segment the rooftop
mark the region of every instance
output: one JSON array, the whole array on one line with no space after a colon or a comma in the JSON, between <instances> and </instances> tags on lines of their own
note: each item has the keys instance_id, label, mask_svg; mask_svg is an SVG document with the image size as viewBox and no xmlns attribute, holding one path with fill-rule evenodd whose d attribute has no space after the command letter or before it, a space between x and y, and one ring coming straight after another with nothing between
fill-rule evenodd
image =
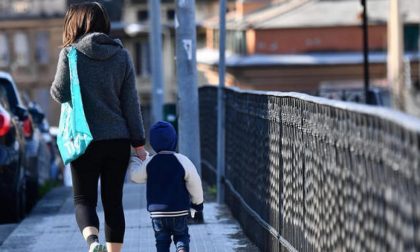
<instances>
[{"instance_id":1,"label":"rooftop","mask_svg":"<svg viewBox=\"0 0 420 252\"><path fill-rule=\"evenodd\" d=\"M309 27L350 26L359 25L361 22L360 16L362 8L359 0L291 0L286 2L278 4L273 4L265 8L256 11L242 17L238 17L235 13L229 13L227 19L227 27L233 29L244 29L248 28L263 29L288 28ZM367 6L369 22L373 24L386 23L388 19L389 11L389 0L368 0ZM400 0L400 5L403 21L406 23L420 23L420 0ZM204 26L211 27L218 27L218 17L215 17L205 22Z\"/></svg>"},{"instance_id":2,"label":"rooftop","mask_svg":"<svg viewBox=\"0 0 420 252\"><path fill-rule=\"evenodd\" d=\"M333 52L327 53L288 54L267 55L263 54L245 55L240 55L228 53L226 55L226 67L233 67L278 66L285 65L283 66L298 65L304 66L317 65L344 65L363 64L363 54L358 52L345 52L341 53ZM219 54L218 50L208 49L201 49L197 51L197 62L202 64L211 65L218 65L219 61ZM385 63L387 60L387 52L371 52L369 55L369 59L370 63ZM405 54L405 59L412 61L420 61L420 52L410 52Z\"/></svg>"}]
</instances>

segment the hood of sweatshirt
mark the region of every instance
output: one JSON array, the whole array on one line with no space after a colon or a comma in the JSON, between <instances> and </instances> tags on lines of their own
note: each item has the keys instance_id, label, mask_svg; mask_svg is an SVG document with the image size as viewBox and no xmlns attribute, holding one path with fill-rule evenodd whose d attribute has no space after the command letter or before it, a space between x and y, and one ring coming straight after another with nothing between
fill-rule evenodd
<instances>
[{"instance_id":1,"label":"hood of sweatshirt","mask_svg":"<svg viewBox=\"0 0 420 252\"><path fill-rule=\"evenodd\" d=\"M177 142L177 134L175 128L170 123L162 121L159 121L152 126L150 130L150 143L155 152L166 151L174 151L176 150Z\"/></svg>"},{"instance_id":2,"label":"hood of sweatshirt","mask_svg":"<svg viewBox=\"0 0 420 252\"><path fill-rule=\"evenodd\" d=\"M123 47L122 42L118 39L113 39L107 35L103 33L89 33L81 38L75 43L73 45L78 51L84 54L88 57L97 60L105 60L110 58L120 51Z\"/></svg>"}]
</instances>

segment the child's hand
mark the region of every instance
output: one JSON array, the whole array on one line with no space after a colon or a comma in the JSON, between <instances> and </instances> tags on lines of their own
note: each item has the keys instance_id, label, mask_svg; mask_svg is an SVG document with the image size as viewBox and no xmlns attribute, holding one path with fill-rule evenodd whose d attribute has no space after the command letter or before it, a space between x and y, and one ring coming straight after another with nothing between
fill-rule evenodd
<instances>
[{"instance_id":1,"label":"child's hand","mask_svg":"<svg viewBox=\"0 0 420 252\"><path fill-rule=\"evenodd\" d=\"M146 183L147 177L147 173L145 163L149 161L146 160L144 161L140 159L136 153L132 153L129 163L128 170L131 181L135 183ZM147 150L146 152L147 156L148 156Z\"/></svg>"},{"instance_id":2,"label":"child's hand","mask_svg":"<svg viewBox=\"0 0 420 252\"><path fill-rule=\"evenodd\" d=\"M191 204L190 214L191 218L192 224L200 224L204 223L203 210L203 203L199 204Z\"/></svg>"},{"instance_id":3,"label":"child's hand","mask_svg":"<svg viewBox=\"0 0 420 252\"><path fill-rule=\"evenodd\" d=\"M144 146L138 146L140 147L136 147L135 150L135 151L137 155L142 161L146 160L146 159L148 155L147 151L144 148Z\"/></svg>"},{"instance_id":4,"label":"child's hand","mask_svg":"<svg viewBox=\"0 0 420 252\"><path fill-rule=\"evenodd\" d=\"M198 212L203 211L203 203L197 204L195 204L191 203L191 208Z\"/></svg>"}]
</instances>

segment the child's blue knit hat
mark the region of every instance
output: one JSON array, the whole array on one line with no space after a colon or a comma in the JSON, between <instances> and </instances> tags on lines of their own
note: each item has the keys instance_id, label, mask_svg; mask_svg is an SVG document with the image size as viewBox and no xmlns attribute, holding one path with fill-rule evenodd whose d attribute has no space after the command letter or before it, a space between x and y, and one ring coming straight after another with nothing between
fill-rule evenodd
<instances>
[{"instance_id":1,"label":"child's blue knit hat","mask_svg":"<svg viewBox=\"0 0 420 252\"><path fill-rule=\"evenodd\" d=\"M174 151L176 150L177 142L177 136L175 128L170 123L163 121L159 121L152 126L150 130L150 143L155 152L166 151Z\"/></svg>"}]
</instances>

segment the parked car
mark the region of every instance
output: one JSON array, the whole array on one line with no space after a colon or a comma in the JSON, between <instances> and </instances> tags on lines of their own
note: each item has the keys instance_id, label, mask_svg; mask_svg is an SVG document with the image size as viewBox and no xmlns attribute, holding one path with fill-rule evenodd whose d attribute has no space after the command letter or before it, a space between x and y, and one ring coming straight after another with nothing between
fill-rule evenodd
<instances>
[{"instance_id":1,"label":"parked car","mask_svg":"<svg viewBox=\"0 0 420 252\"><path fill-rule=\"evenodd\" d=\"M28 211L33 207L38 199L39 195L39 174L38 159L43 158L39 156L40 152L40 148L42 137L38 129L34 127L32 115L28 111L27 105L23 99L12 78L10 78L9 81L6 81L2 84L6 89L8 97L12 110L16 108L20 108L25 111L25 116L22 120L23 133L25 138L25 145L26 153L25 151L26 185L26 205Z\"/></svg>"},{"instance_id":2,"label":"parked car","mask_svg":"<svg viewBox=\"0 0 420 252\"><path fill-rule=\"evenodd\" d=\"M59 180L65 183L66 182L65 177L66 172L64 164L60 155L57 143L58 127L52 126L49 130L50 135L52 138L51 145L51 149L52 147L55 153L55 154L52 167L51 168L51 173L50 175L51 179L55 180Z\"/></svg>"},{"instance_id":3,"label":"parked car","mask_svg":"<svg viewBox=\"0 0 420 252\"><path fill-rule=\"evenodd\" d=\"M38 181L39 185L43 185L49 180L57 180L56 174L60 164L56 161L59 157L58 149L56 147L53 137L50 132L50 127L43 110L36 102L30 100L28 96L24 95L24 100L26 101L29 112L31 114L33 121L33 125L36 131L39 131L40 137L41 135L40 144L38 150Z\"/></svg>"},{"instance_id":4,"label":"parked car","mask_svg":"<svg viewBox=\"0 0 420 252\"><path fill-rule=\"evenodd\" d=\"M26 208L27 184L27 167L26 142L25 137L29 132L24 133L27 128L29 116L28 112L25 108L21 107L17 97L11 94L16 93L16 88L10 75L0 72L0 200L1 204L0 213L0 222L13 222L18 221L24 217Z\"/></svg>"},{"instance_id":5,"label":"parked car","mask_svg":"<svg viewBox=\"0 0 420 252\"><path fill-rule=\"evenodd\" d=\"M43 112L29 100L26 96L22 96L22 100L24 105L28 110L30 117L30 123L27 125L29 134L25 135L26 139L26 148L28 163L29 176L27 180L27 203L28 211L33 206L34 206L39 197L39 186L43 184L48 178L50 166L50 153L48 146L41 129L38 125L39 121L44 118Z\"/></svg>"},{"instance_id":6,"label":"parked car","mask_svg":"<svg viewBox=\"0 0 420 252\"><path fill-rule=\"evenodd\" d=\"M27 184L27 210L29 211L35 204L38 199L39 195L39 159L43 157L39 156L42 143L41 137L39 130L35 128L33 124L33 120L31 114L29 114L28 119L24 121L24 134L26 142L26 160L27 176L26 180Z\"/></svg>"}]
</instances>

